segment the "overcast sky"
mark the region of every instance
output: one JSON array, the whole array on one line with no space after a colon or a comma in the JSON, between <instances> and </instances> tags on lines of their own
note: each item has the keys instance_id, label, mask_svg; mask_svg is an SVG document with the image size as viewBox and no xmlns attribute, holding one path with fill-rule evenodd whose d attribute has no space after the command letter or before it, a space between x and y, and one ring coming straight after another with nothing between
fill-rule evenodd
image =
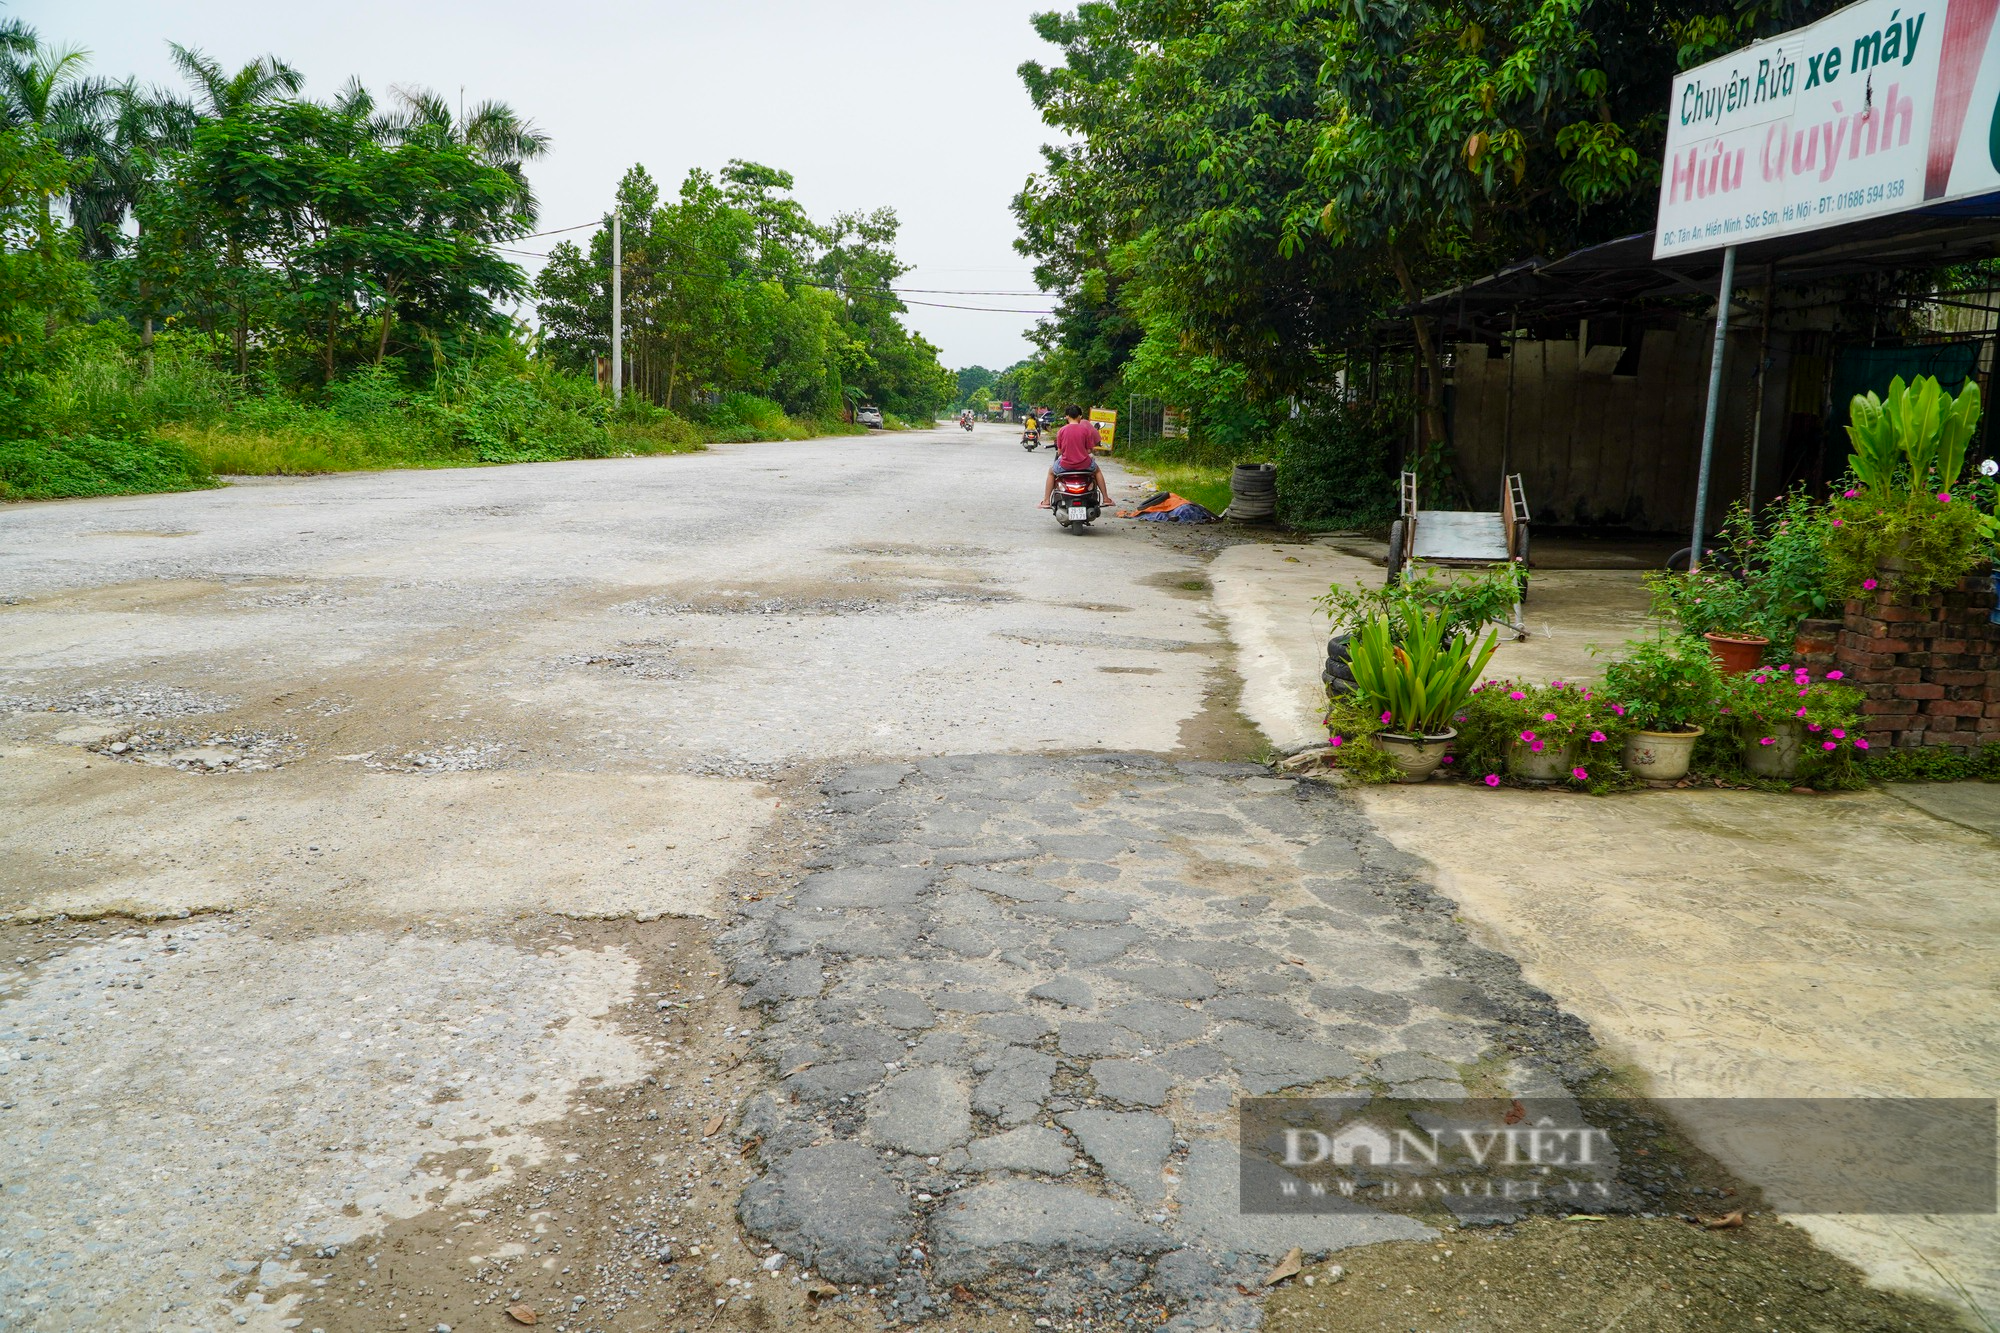
<instances>
[{"instance_id":1,"label":"overcast sky","mask_svg":"<svg viewBox=\"0 0 2000 1333\"><path fill-rule=\"evenodd\" d=\"M530 169L548 229L601 218L623 169L642 162L668 191L691 166L715 169L734 156L792 171L799 197L814 215L891 205L903 221L899 252L915 269L904 286L986 293L1032 293L1030 262L1015 252L1009 199L1039 162L1036 149L1048 137L1013 71L1024 58L1050 56L1027 22L1035 10L1069 6L1066 0L734 0L556 5L527 0L426 4L365 0L322 6L246 0L0 0L0 14L24 18L49 41L89 47L95 74L170 82L167 40L201 48L231 70L258 54L277 53L308 75L308 95L329 96L352 74L380 93L395 85L431 87L453 98L506 100L554 137L550 154ZM1003 367L1026 355L1033 316L913 306L909 322L942 348L946 365ZM952 305L1046 309L1042 297L924 294L907 298ZM559 237L523 244L543 251Z\"/></svg>"}]
</instances>

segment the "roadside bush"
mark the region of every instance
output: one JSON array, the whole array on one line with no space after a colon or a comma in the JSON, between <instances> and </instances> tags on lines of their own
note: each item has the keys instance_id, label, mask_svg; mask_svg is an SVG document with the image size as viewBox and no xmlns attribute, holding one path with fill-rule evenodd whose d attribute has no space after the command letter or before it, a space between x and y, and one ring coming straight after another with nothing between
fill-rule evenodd
<instances>
[{"instance_id":1,"label":"roadside bush","mask_svg":"<svg viewBox=\"0 0 2000 1333\"><path fill-rule=\"evenodd\" d=\"M1361 527L1387 522L1397 511L1395 464L1399 434L1408 418L1406 405L1388 399L1362 403L1331 395L1304 400L1297 414L1279 422L1272 436L1272 454L1277 467L1278 514L1283 523L1298 530L1317 531Z\"/></svg>"},{"instance_id":2,"label":"roadside bush","mask_svg":"<svg viewBox=\"0 0 2000 1333\"><path fill-rule=\"evenodd\" d=\"M113 439L87 435L38 441L0 442L0 499L29 500L184 491L216 486L215 476L191 450L170 441Z\"/></svg>"}]
</instances>

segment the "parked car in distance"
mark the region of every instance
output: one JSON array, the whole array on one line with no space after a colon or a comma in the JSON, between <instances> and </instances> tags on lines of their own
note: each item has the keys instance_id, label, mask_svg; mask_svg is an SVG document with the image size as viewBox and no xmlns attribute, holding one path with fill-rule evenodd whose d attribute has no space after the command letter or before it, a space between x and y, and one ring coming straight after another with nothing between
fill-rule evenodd
<instances>
[{"instance_id":1,"label":"parked car in distance","mask_svg":"<svg viewBox=\"0 0 2000 1333\"><path fill-rule=\"evenodd\" d=\"M877 406L862 406L856 409L856 422L870 428L883 428L884 424L882 412Z\"/></svg>"}]
</instances>

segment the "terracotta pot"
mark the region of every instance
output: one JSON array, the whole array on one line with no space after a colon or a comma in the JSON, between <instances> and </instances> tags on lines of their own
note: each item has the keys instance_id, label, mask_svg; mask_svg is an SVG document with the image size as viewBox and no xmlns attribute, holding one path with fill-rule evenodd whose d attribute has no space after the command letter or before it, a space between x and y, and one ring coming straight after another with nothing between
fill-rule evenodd
<instances>
[{"instance_id":1,"label":"terracotta pot","mask_svg":"<svg viewBox=\"0 0 2000 1333\"><path fill-rule=\"evenodd\" d=\"M1687 775L1696 741L1705 733L1697 727L1686 731L1670 732L1635 731L1625 741L1623 759L1624 767L1635 777L1648 782L1667 784L1679 781Z\"/></svg>"},{"instance_id":2,"label":"terracotta pot","mask_svg":"<svg viewBox=\"0 0 2000 1333\"><path fill-rule=\"evenodd\" d=\"M1744 767L1752 774L1761 777L1788 780L1797 776L1804 745L1805 725L1801 722L1794 720L1771 724L1766 729L1753 724L1742 733Z\"/></svg>"},{"instance_id":3,"label":"terracotta pot","mask_svg":"<svg viewBox=\"0 0 2000 1333\"><path fill-rule=\"evenodd\" d=\"M1507 752L1506 767L1510 777L1532 784L1549 784L1569 778L1575 766L1575 743L1558 747L1544 743L1544 749L1539 752L1533 750L1532 743L1517 740L1511 743Z\"/></svg>"},{"instance_id":4,"label":"terracotta pot","mask_svg":"<svg viewBox=\"0 0 2000 1333\"><path fill-rule=\"evenodd\" d=\"M1455 730L1448 730L1442 734L1429 736L1415 736L1384 732L1375 733L1371 739L1376 747L1387 754L1399 772L1396 781L1400 783L1418 783L1428 780L1440 766L1449 747L1457 734Z\"/></svg>"},{"instance_id":5,"label":"terracotta pot","mask_svg":"<svg viewBox=\"0 0 2000 1333\"><path fill-rule=\"evenodd\" d=\"M1711 632L1704 635L1712 655L1724 675L1745 674L1757 668L1769 643L1766 637L1751 635L1727 635Z\"/></svg>"}]
</instances>

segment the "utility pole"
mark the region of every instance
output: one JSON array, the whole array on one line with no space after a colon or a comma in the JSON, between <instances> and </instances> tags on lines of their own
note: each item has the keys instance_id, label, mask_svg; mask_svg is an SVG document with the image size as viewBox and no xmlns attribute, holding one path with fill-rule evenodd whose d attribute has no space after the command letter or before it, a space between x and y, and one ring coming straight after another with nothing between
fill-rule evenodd
<instances>
[{"instance_id":1,"label":"utility pole","mask_svg":"<svg viewBox=\"0 0 2000 1333\"><path fill-rule=\"evenodd\" d=\"M1726 348L1737 255L1737 246L1729 245L1723 253L1716 320L1698 475L1694 517L1691 537L1689 571L1699 570L1703 555L1704 528L1715 439L1723 391Z\"/></svg>"},{"instance_id":2,"label":"utility pole","mask_svg":"<svg viewBox=\"0 0 2000 1333\"><path fill-rule=\"evenodd\" d=\"M612 291L611 332L611 373L614 405L622 404L622 234L619 213L614 209L612 220Z\"/></svg>"}]
</instances>

